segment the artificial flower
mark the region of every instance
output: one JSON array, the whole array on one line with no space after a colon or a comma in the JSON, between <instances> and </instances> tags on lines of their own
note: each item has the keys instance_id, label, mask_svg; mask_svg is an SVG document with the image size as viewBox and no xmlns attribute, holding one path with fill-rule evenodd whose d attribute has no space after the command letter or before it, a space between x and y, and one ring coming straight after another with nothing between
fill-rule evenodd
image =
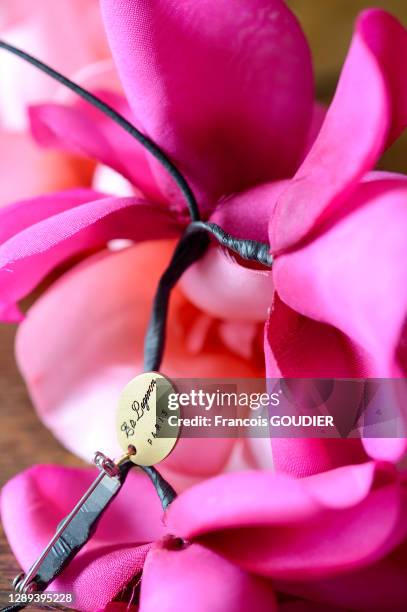
<instances>
[{"instance_id":1,"label":"artificial flower","mask_svg":"<svg viewBox=\"0 0 407 612\"><path fill-rule=\"evenodd\" d=\"M230 262L219 249L213 248L185 274L181 282L182 293L207 316L195 315L196 329L210 331L214 320L225 352L242 363L243 371L224 359L224 369L205 370L206 375L262 375L253 345L268 305L272 306L265 337L267 376L388 376L402 371L402 338L397 349L404 305L397 292L403 291L403 177L369 173L387 144L399 134L405 123L404 84L390 57L406 54L406 31L385 11L369 10L360 17L333 103L325 116L313 103L309 52L296 20L281 1L251 0L232 15L226 3L218 3L209 12L207 2L188 10L185 2L175 8L167 2L122 1L101 3L110 44L131 110L117 93L101 92L106 99L126 115L165 150L185 174L198 198L202 214L236 236L270 242L275 261L272 275ZM136 241L155 240L179 234L188 222L184 204L167 174L130 136L83 101L73 104L46 104L30 108L33 135L42 144L88 154L125 176L146 197L104 198L94 192L65 194L15 206L30 216L35 209L34 221L17 223L1 250L4 254L2 304L4 317L17 318L16 304L53 268L70 257L100 247L113 238L129 238ZM81 427L82 401L95 413L99 395L112 398L126 378L140 370L135 356L140 346L122 321L123 347L119 355L107 342L102 349L109 362L105 369L82 365L82 372L93 372L88 378L78 372L63 399L53 393L55 372L49 364L48 354L59 354L66 328L54 296L67 285L75 295L75 280L102 266L116 266L112 276L122 279L115 299L115 313L132 283L118 269L119 256L112 255L75 271L40 300L20 328L17 352L22 371L43 420L72 451L90 457L82 436L72 434ZM381 458L400 459L405 442L365 442L366 451L358 440L274 440L272 444L276 468L303 475L367 459L366 450ZM390 199L399 201L389 222L398 232L382 260L381 279L385 277L389 292L380 292L379 283L367 269L375 260L368 247L384 220L368 221ZM87 302L98 300L89 296L69 306L76 325L85 317L92 335L100 332L85 313ZM381 296L395 311L382 332L372 306ZM43 337L44 321L55 321L52 336L33 360L31 337ZM174 368L166 361L167 374L190 376L197 363L187 358ZM334 297L333 282L342 296L331 300L334 306L354 299L333 317L324 292ZM343 226L349 249L330 247ZM98 440L108 448L113 438L109 430ZM76 345L75 356L92 354L84 345ZM358 323L368 309L368 325Z\"/></svg>"},{"instance_id":2,"label":"artificial flower","mask_svg":"<svg viewBox=\"0 0 407 612\"><path fill-rule=\"evenodd\" d=\"M191 487L172 502L163 519L159 500L148 478L138 473L130 473L123 490L103 517L94 538L53 583L52 590L73 593L76 607L84 612L100 610L115 600L123 600L141 611L224 611L320 610L403 611L407 597L406 573L407 493L405 476L390 464L370 462L355 466L348 466L299 480L279 473L246 471L222 475ZM2 517L7 536L22 567L25 571L52 537L54 527L72 507L72 495L79 497L94 477L94 470L36 466L14 477L3 490L1 500Z\"/></svg>"},{"instance_id":3,"label":"artificial flower","mask_svg":"<svg viewBox=\"0 0 407 612\"><path fill-rule=\"evenodd\" d=\"M328 111L320 132L304 162L276 202L269 224L270 249L277 255L273 271L276 296L266 329L267 376L328 377L402 377L406 375L406 269L407 189L406 177L372 171L381 154L403 130L407 122L407 90L402 75L393 63L394 56L407 59L407 33L397 20L381 10L370 10L360 16L334 99ZM302 475L328 469L362 457L353 440L342 441L307 440L289 441L275 439L272 444L276 467ZM366 451L374 458L399 461L406 452L407 431L395 440L363 438ZM349 455L343 452L348 445Z\"/></svg>"},{"instance_id":4,"label":"artificial flower","mask_svg":"<svg viewBox=\"0 0 407 612\"><path fill-rule=\"evenodd\" d=\"M275 260L272 273L244 267L214 246L186 273L172 297L167 348L162 368L169 377L263 376L280 377L401 376L405 371L405 177L371 172L385 147L400 133L407 120L406 90L396 58L406 58L407 36L401 25L384 11L367 11L359 19L335 97L326 115L314 103L309 49L294 17L280 0L244 0L234 12L225 1L101 0L108 39L127 98L98 86L97 92L161 146L187 178L197 196L203 218L215 222L235 236L269 242ZM396 465L405 452L405 440L272 440L275 468L303 478L257 470L206 478L239 463L234 440L182 440L160 469L182 492L166 512L164 524L151 483L139 474L131 474L126 489L107 512L95 537L53 585L56 590L74 590L80 610L100 610L116 599L131 600L141 611L189 608L193 597L194 610L311 610L404 610L406 599L406 476ZM19 328L16 356L41 419L70 450L88 459L96 448L115 454L114 409L121 386L142 369L142 344L155 287L189 218L180 194L162 168L126 134L82 101L31 106L30 118L33 135L41 144L87 155L124 176L130 188L128 197L107 196L100 188L69 191L14 204L3 211L0 282L3 320L21 320L18 302L59 265L83 257L36 301ZM25 570L51 537L54 527L93 478L93 471L38 466L14 478L2 491L2 515L7 537ZM265 448L242 443L239 450L248 466L264 465ZM115 252L105 246L118 237L140 243ZM270 306L263 347L258 340Z\"/></svg>"},{"instance_id":5,"label":"artificial flower","mask_svg":"<svg viewBox=\"0 0 407 612\"><path fill-rule=\"evenodd\" d=\"M217 205L220 197L268 180L277 180L266 191L273 194L281 190L281 178L292 175L309 146L310 132L315 129L312 72L308 47L296 19L281 1L250 0L232 14L227 2L195 5L193 17L187 2L171 10L167 2L102 2L106 29L131 110L118 93L97 88L100 96L131 119L166 151L187 177L198 198L203 216L219 222L229 232L244 228L250 238L264 224L265 214L246 206L237 219L227 201ZM140 244L120 253L107 252L81 263L40 298L19 328L17 344L18 361L42 420L66 446L89 460L98 447L109 453L116 445L111 426L119 389L141 369L142 342L154 288L169 254L158 242L144 247ZM104 247L111 239L124 238L138 242L177 237L187 225L187 214L179 193L161 167L128 134L92 107L81 101L73 103L48 103L30 107L31 127L37 142L54 147L59 144L71 153L83 152L123 175L136 189L135 196L105 198L101 192L77 190L15 204L3 212L14 224L1 223L5 230L2 247L1 294L3 320L20 320L16 303L61 263ZM239 266L213 247L206 262L222 275L212 310L197 309L184 297L173 296L175 314L170 312L170 334L163 369L169 376L263 376L264 360L260 339L271 295L269 272ZM231 461L232 440L182 440L163 468L172 468L172 482L182 483L216 473ZM223 315L225 294L234 303L235 318ZM94 420L92 436L83 436L82 416ZM33 352L32 347L45 332L44 319L49 335ZM257 449L248 458L250 466L258 463ZM188 69L180 67L180 57L188 58ZM170 33L176 18L177 37ZM154 47L147 41L155 30Z\"/></svg>"}]
</instances>

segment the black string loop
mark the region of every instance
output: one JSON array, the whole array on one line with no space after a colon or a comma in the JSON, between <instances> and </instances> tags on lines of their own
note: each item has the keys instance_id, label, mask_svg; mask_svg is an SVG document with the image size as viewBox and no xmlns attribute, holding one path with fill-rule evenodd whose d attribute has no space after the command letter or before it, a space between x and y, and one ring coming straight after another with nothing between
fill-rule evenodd
<instances>
[{"instance_id":1,"label":"black string loop","mask_svg":"<svg viewBox=\"0 0 407 612\"><path fill-rule=\"evenodd\" d=\"M257 262L267 267L271 267L273 262L273 257L270 251L269 243L263 243L258 241L247 239L239 239L232 236L226 232L218 225L210 222L199 221L195 221L190 223L190 226L204 229L214 236L218 241L222 245L233 251L245 260Z\"/></svg>"},{"instance_id":2,"label":"black string loop","mask_svg":"<svg viewBox=\"0 0 407 612\"><path fill-rule=\"evenodd\" d=\"M171 485L164 479L154 466L139 466L150 478L159 497L164 513L168 507L176 497L177 495L175 491Z\"/></svg>"},{"instance_id":3,"label":"black string loop","mask_svg":"<svg viewBox=\"0 0 407 612\"><path fill-rule=\"evenodd\" d=\"M145 337L144 352L144 371L158 371L160 368L165 346L167 319L168 310L171 291L184 272L204 255L210 243L209 234L213 235L219 243L235 252L243 258L271 267L273 259L268 244L250 240L245 240L234 238L227 233L219 226L209 222L198 221L190 223L177 245L170 262L160 279L153 302L152 312Z\"/></svg>"}]
</instances>

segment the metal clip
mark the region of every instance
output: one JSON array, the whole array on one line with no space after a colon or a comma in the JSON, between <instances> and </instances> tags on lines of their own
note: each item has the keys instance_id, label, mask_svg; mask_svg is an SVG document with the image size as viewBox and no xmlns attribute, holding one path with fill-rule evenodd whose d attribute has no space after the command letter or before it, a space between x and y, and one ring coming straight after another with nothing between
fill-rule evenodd
<instances>
[{"instance_id":1,"label":"metal clip","mask_svg":"<svg viewBox=\"0 0 407 612\"><path fill-rule=\"evenodd\" d=\"M116 463L103 454L101 451L96 452L93 460L98 469L106 474L111 477L117 477L120 475L120 471L117 463Z\"/></svg>"},{"instance_id":2,"label":"metal clip","mask_svg":"<svg viewBox=\"0 0 407 612\"><path fill-rule=\"evenodd\" d=\"M37 560L31 567L27 574L21 573L16 576L13 581L13 589L19 593L28 593L44 590L48 585L87 541L93 532L98 520L110 502L120 489L127 472L122 473L120 467L129 456L123 457L116 463L100 452L96 452L94 462L100 471L100 473L70 513L59 524L54 535ZM81 522L80 536L78 538L76 529L69 530L70 524Z\"/></svg>"}]
</instances>

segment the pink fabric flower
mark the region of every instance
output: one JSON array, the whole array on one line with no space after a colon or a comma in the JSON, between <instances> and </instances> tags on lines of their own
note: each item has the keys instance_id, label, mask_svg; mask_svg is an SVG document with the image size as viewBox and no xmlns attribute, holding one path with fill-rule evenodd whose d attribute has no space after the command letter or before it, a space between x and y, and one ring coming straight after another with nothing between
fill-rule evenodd
<instances>
[{"instance_id":1,"label":"pink fabric flower","mask_svg":"<svg viewBox=\"0 0 407 612\"><path fill-rule=\"evenodd\" d=\"M288 610L287 597L293 606L312 604L326 611L332 608L373 611L387 609L401 612L407 600L406 573L407 493L405 476L389 464L369 462L358 466L349 466L299 480L266 472L247 472L222 475L190 488L172 503L162 521L159 501L150 481L139 473L130 474L124 489L104 516L93 539L52 585L53 590L74 593L76 607L84 612L102 609L111 601L126 597L139 606L140 612L155 610L207 612L212 611L277 610L275 594L286 602L280 610ZM22 567L26 570L53 534L55 526L71 508L73 498L79 497L94 476L94 470L71 469L37 465L12 479L3 490L1 500L2 518L9 541ZM182 538L187 544L178 547L175 538Z\"/></svg>"},{"instance_id":2,"label":"pink fabric flower","mask_svg":"<svg viewBox=\"0 0 407 612\"><path fill-rule=\"evenodd\" d=\"M258 183L292 175L309 144L310 131L314 130L311 68L308 47L295 18L280 0L248 0L234 14L226 1L195 4L192 15L189 3L178 3L175 13L167 2L102 2L107 32L132 111L117 93L97 91L104 99L130 117L166 151L185 174L197 194L206 219L222 220L222 227L266 239L265 210L261 219L254 215L244 201L216 206L220 197ZM69 449L89 459L97 446L115 454L116 444L110 425L119 389L141 369L141 348L153 291L168 258L168 251L156 243L88 259L48 291L30 311L18 333L17 358L42 420ZM111 239L124 238L139 242L176 237L185 229L187 215L179 194L162 169L131 137L83 101L43 104L29 109L33 134L39 143L52 147L59 145L70 153L83 153L120 173L137 188L134 197L104 197L98 192L75 191L16 204L3 213L14 221L2 237L0 281L3 320L20 320L17 305L53 268L79 254L104 247ZM271 285L269 272L246 268L229 261L224 253L212 248L203 264L202 275L219 274L212 304L199 311L176 290L168 345L163 369L169 376L262 376L265 368L260 329L270 301ZM183 440L164 467L180 487L241 461L231 456L233 440ZM225 297L236 302L243 289L263 296L255 303L247 298L231 321ZM98 414L95 437L83 439L81 421L84 407L90 419ZM259 465L260 441L254 450L246 445L239 452L250 466ZM283 183L278 181L267 188L267 194L280 192ZM100 415L100 397L109 416L106 422ZM55 363L67 363L57 375ZM181 70L180 58L190 58ZM48 342L37 344L46 332ZM178 35L168 36L172 26Z\"/></svg>"},{"instance_id":3,"label":"pink fabric flower","mask_svg":"<svg viewBox=\"0 0 407 612\"><path fill-rule=\"evenodd\" d=\"M325 118L313 105L309 51L295 20L280 1L250 0L232 15L226 2L201 3L191 12L183 2L175 10L165 1L104 1L102 5L109 40L132 112L118 94L102 92L105 99L128 115L174 159L197 193L203 214L237 237L269 240L276 259L272 276L262 271L250 270L226 260L215 248L185 274L181 284L184 295L207 314L195 313L194 335L202 341L191 339L198 361L178 360L179 368L165 363L168 373L187 375L197 366L208 333L215 327L224 347L220 353L234 359L219 370L209 352L207 373L261 374L261 352L252 351L259 327L273 298L273 306L266 329L265 348L268 376L390 376L404 373L403 323L405 318L404 177L369 173L386 145L399 134L406 122L405 85L390 58L407 54L406 32L398 22L381 10L366 11L359 19L335 98ZM154 240L179 234L186 225L185 207L165 172L128 135L83 102L71 104L46 104L30 109L33 132L39 142L92 156L126 177L144 196L119 199L73 193L41 201L33 221L18 222L2 247L2 308L4 318L16 319L16 304L53 268L73 255L103 246L110 239ZM87 379L79 372L70 382L68 399L53 393L55 373L47 355L60 353L66 328L59 302L54 296L65 287L79 295L80 275L73 273L39 302L19 331L18 359L42 419L74 452L88 456L88 449L73 432L79 424L81 396L94 408L102 388L105 397L114 397L120 382L138 371L137 345L121 315L124 343L120 353L108 341L102 347L109 360L108 369L82 365L83 371L92 372ZM362 445L355 440L272 440L276 467L302 475L368 459ZM375 457L397 460L404 454L404 441L367 441L364 447ZM95 330L79 297L69 308L77 330L87 321L87 334ZM52 338L33 358L32 339L43 336L44 321L55 321ZM113 308L118 314L129 284L115 266L112 276L123 279ZM111 264L107 257L77 270L84 276ZM16 205L29 217L39 202ZM371 250L382 242L380 263ZM381 229L385 221L388 229L384 240ZM255 185L233 197L229 195Z\"/></svg>"},{"instance_id":4,"label":"pink fabric flower","mask_svg":"<svg viewBox=\"0 0 407 612\"><path fill-rule=\"evenodd\" d=\"M407 219L405 177L383 173L370 173L383 151L400 133L407 123L407 91L404 80L393 62L394 56L407 60L407 32L395 19L381 10L366 11L358 20L352 44L332 103L315 143L293 179L278 199L269 224L270 249L278 255L272 272L277 294L266 330L267 371L269 376L358 377L394 377L406 375L406 333L405 322L407 303L406 233ZM274 440L273 454L277 468L303 475L334 467L355 459L355 442L348 440L349 454L336 452L338 442L315 440L299 441ZM394 440L367 440L363 441L366 451L376 458L397 461L405 454L407 438Z\"/></svg>"},{"instance_id":5,"label":"pink fabric flower","mask_svg":"<svg viewBox=\"0 0 407 612\"><path fill-rule=\"evenodd\" d=\"M102 0L101 4L108 37L129 103L110 91L100 92L167 152L192 184L204 216L238 237L269 241L276 260L272 274L239 266L214 247L187 273L173 295L170 330L163 371L170 376L262 376L264 352L258 348L259 328L273 299L264 339L268 376L393 376L405 373L404 319L405 315L405 178L370 173L383 150L405 126L407 89L393 57L406 58L406 31L384 11L369 11L360 16L334 101L324 119L314 105L309 51L295 19L280 0L244 0L234 12L227 1ZM407 598L405 583L406 558L405 477L392 463L367 462L368 454L396 462L404 453L404 441L312 440L272 440L276 467L305 477L300 480L268 472L228 474L191 487L170 506L164 528L152 487L139 474L108 512L95 539L55 584L56 590L74 589L81 610L102 609L127 586L136 590L141 571L140 611L186 609L194 595L195 610L273 610L274 592L285 595L282 611L311 605L370 611L387 605L402 610ZM182 198L164 171L128 136L81 102L40 105L30 108L31 129L39 143L92 157L124 176L136 189L129 197L112 197L95 190L77 190L15 204L2 212L0 259L1 311L4 320L19 320L18 304L52 269L81 254L85 260L66 274L38 300L20 326L17 342L17 358L40 416L60 440L73 451L88 458L97 447L116 455L112 422L117 395L124 383L141 369L141 347L154 288L174 245L170 240L183 231L188 220ZM2 512L7 536L25 569L50 537L54 527L92 477L84 471L39 467L14 478L2 493ZM163 471L180 490L229 466L235 461L233 440L184 440L163 465ZM145 242L117 252L102 249L115 237ZM239 450L249 464L258 465L258 450L244 445ZM187 547L172 551L167 533L187 539ZM83 435L83 418L92 423L92 437ZM107 567L112 578L100 584Z\"/></svg>"},{"instance_id":6,"label":"pink fabric flower","mask_svg":"<svg viewBox=\"0 0 407 612\"><path fill-rule=\"evenodd\" d=\"M136 123L171 155L194 187L205 215L235 235L265 240L270 215L269 237L276 260L272 280L263 272L251 271L227 262L212 250L186 274L182 284L185 295L210 315L228 320L232 303L237 305L233 316L239 321L261 321L275 285L276 292L265 339L268 376L326 376L391 375L403 372L403 327L405 312L403 253L404 179L390 175L365 177L386 145L401 131L406 119L404 83L390 60L393 54L406 55L406 33L399 23L383 11L368 11L361 16L334 100L313 146L308 142L322 113L313 111L309 52L296 22L281 2L248 1L249 12L239 11L231 15L225 3L215 3L209 23L203 17L207 4L195 8L194 20L183 2L175 14L162 2L125 1L102 3L108 36ZM124 175L148 198L102 198L91 193L76 206L77 193L60 195L61 212L47 199L31 220L33 202L16 205L21 220L1 248L3 267L3 317L16 319L16 305L52 268L79 252L100 247L112 238L157 239L176 235L185 224L185 211L165 172L125 133L80 101L73 105L49 104L31 108L32 133L45 145L64 143L66 149L95 157ZM357 441L295 442L298 465L287 451L288 441L274 441L273 448L277 467L305 474L367 458ZM24 340L35 326L28 323L20 334L19 360L42 416L66 444L65 435L57 424L65 412L46 387L51 378L42 367L34 369ZM404 453L404 443L366 442L367 450L375 456L397 460ZM379 269L368 247L383 240L379 235L390 200L393 212ZM127 114L131 112L117 94L104 93L109 102ZM220 196L271 179L263 185L216 203ZM240 287L248 283L245 294L262 295L249 310ZM222 327L224 343L237 350L230 327ZM102 384L86 380L94 404ZM310 150L291 181L278 180L293 173L306 150ZM179 30L176 46L167 37L170 26ZM190 70L179 69L181 56L191 62ZM72 391L76 398L85 386L78 380ZM239 70L251 75L243 88ZM256 335L254 326L246 328L249 342ZM285 75L284 87L273 87L281 75ZM229 68L239 58L238 72ZM36 380L46 381L38 392ZM370 307L383 300L380 310ZM75 410L67 418L74 423ZM375 278L380 269L381 285ZM312 357L306 351L312 345Z\"/></svg>"},{"instance_id":7,"label":"pink fabric flower","mask_svg":"<svg viewBox=\"0 0 407 612\"><path fill-rule=\"evenodd\" d=\"M183 6L177 11L178 44L168 46L167 33L175 18L167 4L157 1L153 12L141 2L102 3L110 43L138 125L158 142L182 168L198 195L205 214L236 236L266 240L266 220L271 217L269 232L273 252L277 254L273 278L277 291L265 338L268 376L326 376L389 375L395 372L390 353L397 354L396 345L404 312L403 299L384 300L399 311L383 314L388 330L378 337L379 319L362 326L349 305L337 308L342 319L333 317L333 312L320 312L317 280L330 296L337 295L328 282L319 281L324 263L337 292L342 277L349 285L339 299L352 299L362 313L376 297L378 285L369 273L369 242L382 220L366 223L379 193L385 202L401 197L404 179L377 175L363 182L363 175L371 168L385 145L404 125L403 85L388 59L393 52L405 53L407 35L398 22L382 11L369 11L360 18L336 95L317 138L292 181L276 180L215 204L218 197L263 180L289 176L309 146L308 137L318 131L311 122L312 105L309 54L296 22L281 3L248 2L258 9L233 15L218 2L206 26L203 6L195 9L201 32L191 40L194 22ZM149 203L139 198L101 198L90 193L76 206L76 193L42 201L40 217L14 228L3 245L3 313L13 320L17 301L26 294L58 263L85 249L100 247L111 238L156 239L176 235L185 224L185 211L162 169L127 135L86 104L79 102L69 106L49 104L31 108L32 131L41 143L87 154L120 172L148 197ZM245 330L248 343L239 357L246 357L245 373L262 372L246 363L253 355L250 345L257 334L253 321L262 321L274 287L266 273L242 268L212 249L182 280L182 289L192 302L212 316L228 321L233 303L237 324L217 326L224 344L236 352L235 334L243 330L240 321L252 322ZM20 332L19 361L42 417L65 444L74 437L58 424L76 422L74 404L85 388L89 390L88 405L93 407L107 374L99 369L99 377L84 381L81 374L70 387L75 401L59 403L47 387L53 388L52 377L44 363L34 368L29 337L44 333L31 314ZM366 458L358 441L296 441L298 465L287 451L288 441L273 441L276 465L302 475ZM231 53L243 66L251 64L250 78L236 105L236 74L228 68ZM381 277L387 277L391 291L403 291L403 266L391 265L384 257ZM403 210L393 217L398 239L390 233L386 256L400 261ZM346 222L354 247L332 257L331 241L343 225L347 244ZM403 444L367 444L373 454L397 459L404 451ZM134 344L132 351L126 349L128 368L117 367L118 356L109 360L109 372L121 370L123 379L138 368L129 356L137 352ZM259 44L266 35L287 41L284 55L271 44ZM177 57L187 52L195 69L178 71ZM127 115L131 112L117 94L101 94ZM268 70L273 64L272 79L285 75L285 87L272 88ZM293 252L291 245L301 244L310 231L315 241ZM229 45L231 28L246 34L236 38L236 50ZM346 271L331 274L333 264L344 266L346 252L349 259ZM46 314L61 330L57 308ZM209 331L211 317L200 318L199 329ZM88 449L69 441L71 449L87 456ZM362 295L350 290L361 275L369 284L358 282ZM62 336L54 331L46 350ZM46 295L36 308L48 311ZM24 203L19 209L39 208L38 204ZM191 371L183 360L182 375ZM252 293L263 296L253 304ZM116 354L108 344L104 353ZM360 94L354 103L356 83ZM313 346L313 355L307 354L307 346ZM109 396L118 391L112 383ZM275 112L284 105L284 116ZM348 142L357 133L357 144ZM154 54L150 39L154 30ZM62 211L56 203L63 199Z\"/></svg>"}]
</instances>

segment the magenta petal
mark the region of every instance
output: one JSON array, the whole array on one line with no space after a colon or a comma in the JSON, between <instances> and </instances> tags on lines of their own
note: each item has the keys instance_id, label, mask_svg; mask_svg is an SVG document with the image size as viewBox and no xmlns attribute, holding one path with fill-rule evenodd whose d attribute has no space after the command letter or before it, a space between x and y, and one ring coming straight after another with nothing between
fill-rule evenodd
<instances>
[{"instance_id":1,"label":"magenta petal","mask_svg":"<svg viewBox=\"0 0 407 612\"><path fill-rule=\"evenodd\" d=\"M369 374L367 359L350 341L341 331L330 325L313 320L293 309L280 299L279 293L275 293L272 306L265 329L264 343L267 377L272 378L284 377L291 378L353 378L362 377ZM279 258L274 264L273 269L278 269Z\"/></svg>"},{"instance_id":2,"label":"magenta petal","mask_svg":"<svg viewBox=\"0 0 407 612\"><path fill-rule=\"evenodd\" d=\"M111 167L125 177L148 198L154 201L161 201L163 197L158 188L152 175L145 150L136 140L109 118L89 104L82 100L70 106L59 104L44 104L30 107L29 112L32 132L38 143L44 146L62 149L72 153L84 155ZM135 122L124 98L117 94L103 91L95 93L104 101L126 117L131 123Z\"/></svg>"},{"instance_id":3,"label":"magenta petal","mask_svg":"<svg viewBox=\"0 0 407 612\"><path fill-rule=\"evenodd\" d=\"M279 612L341 612L341 609L335 606L328 606L325 604L320 605L314 601L305 601L307 600L290 600L279 603Z\"/></svg>"},{"instance_id":4,"label":"magenta petal","mask_svg":"<svg viewBox=\"0 0 407 612\"><path fill-rule=\"evenodd\" d=\"M73 592L77 609L91 612L107 604L142 568L149 542L163 535L162 511L158 497L149 479L142 474L134 472L130 474L122 491L103 517L93 538L52 585L52 590L63 592ZM4 486L1 495L1 518L10 546L24 570L28 569L54 534L57 524L67 515L97 474L97 470L65 468L54 466L35 466L15 477Z\"/></svg>"},{"instance_id":5,"label":"magenta petal","mask_svg":"<svg viewBox=\"0 0 407 612\"><path fill-rule=\"evenodd\" d=\"M287 180L281 180L260 185L241 193L236 194L225 199L219 201L209 221L217 224L225 231L238 238L256 240L262 242L268 242L268 225L270 217L273 215L278 199L289 183Z\"/></svg>"},{"instance_id":6,"label":"magenta petal","mask_svg":"<svg viewBox=\"0 0 407 612\"><path fill-rule=\"evenodd\" d=\"M390 14L379 9L373 9L364 13L360 21L361 31L373 53L381 64L391 105L391 122L386 145L391 144L401 133L407 125L407 87L403 72L400 68L407 59L407 30L397 19ZM393 61L397 55L398 61Z\"/></svg>"},{"instance_id":7,"label":"magenta petal","mask_svg":"<svg viewBox=\"0 0 407 612\"><path fill-rule=\"evenodd\" d=\"M292 479L284 476L261 472L249 472L223 475L191 488L174 501L167 513L167 525L172 532L201 543L224 556L248 571L285 580L313 580L366 566L383 557L403 541L407 533L407 520L406 515L407 491L396 470L387 464L368 463L358 466L349 466L304 479Z\"/></svg>"},{"instance_id":8,"label":"magenta petal","mask_svg":"<svg viewBox=\"0 0 407 612\"><path fill-rule=\"evenodd\" d=\"M10 305L4 304L0 306L0 321L8 323L17 323L21 322L24 318L23 314L19 307L15 305Z\"/></svg>"},{"instance_id":9,"label":"magenta petal","mask_svg":"<svg viewBox=\"0 0 407 612\"><path fill-rule=\"evenodd\" d=\"M26 295L56 266L70 257L87 249L104 246L106 242L114 238L127 238L138 240L156 239L175 236L179 230L169 214L162 207L154 206L136 198L105 198L85 203L55 214L23 229L0 246L0 284L2 309L9 308Z\"/></svg>"},{"instance_id":10,"label":"magenta petal","mask_svg":"<svg viewBox=\"0 0 407 612\"><path fill-rule=\"evenodd\" d=\"M277 258L273 272L275 286L281 298L292 308L306 316L334 326L345 334L369 356L369 376L385 377L398 376L402 371L402 364L397 362L397 351L404 325L407 309L407 249L406 236L407 228L406 185L404 181L373 181L360 186L348 203L348 207L357 209L302 249Z\"/></svg>"},{"instance_id":11,"label":"magenta petal","mask_svg":"<svg viewBox=\"0 0 407 612\"><path fill-rule=\"evenodd\" d=\"M358 354L362 356L367 367L364 374L353 370L355 376L388 377L403 375L404 365L399 355L407 310L407 266L406 237L407 226L406 191L405 182L392 179L384 181L372 181L361 185L348 201L348 208L356 210L301 250L278 258L273 271L276 288L283 300L304 316L317 320L312 322L308 319L308 327L322 326L318 321L335 326L337 335L345 334L359 349ZM398 439L366 439L364 443L367 451L373 458L396 461L402 457L406 450L406 432L400 429ZM325 376L342 376L353 375L341 372L329 358L325 347L321 346L316 352L326 365ZM321 335L314 333L314 340L321 345ZM283 458L285 453L277 451L278 441L275 450Z\"/></svg>"},{"instance_id":12,"label":"magenta petal","mask_svg":"<svg viewBox=\"0 0 407 612\"><path fill-rule=\"evenodd\" d=\"M305 157L307 156L315 141L320 131L325 119L327 111L328 110L326 106L318 102L315 102L312 117L311 123L308 136L308 140L306 150L304 156Z\"/></svg>"},{"instance_id":13,"label":"magenta petal","mask_svg":"<svg viewBox=\"0 0 407 612\"><path fill-rule=\"evenodd\" d=\"M197 544L193 544L181 550L168 550L158 547L152 548L146 559L141 586L140 612L191 612L253 612L272 612L277 610L276 604L271 584L265 580L247 573L215 553Z\"/></svg>"},{"instance_id":14,"label":"magenta petal","mask_svg":"<svg viewBox=\"0 0 407 612\"><path fill-rule=\"evenodd\" d=\"M201 206L210 211L220 197L268 180L289 176L295 169L304 148L311 118L313 99L312 72L308 47L296 19L281 0L242 0L236 10L231 10L229 0L205 0L200 2L156 0L104 0L101 4L109 40L130 104L146 131L170 156L186 175L198 196ZM175 188L155 162L152 167L161 187L173 200Z\"/></svg>"},{"instance_id":15,"label":"magenta petal","mask_svg":"<svg viewBox=\"0 0 407 612\"><path fill-rule=\"evenodd\" d=\"M0 244L5 242L14 235L31 226L54 215L88 202L95 201L104 197L103 194L97 192L90 189L78 188L64 191L21 201L10 204L0 209Z\"/></svg>"},{"instance_id":16,"label":"magenta petal","mask_svg":"<svg viewBox=\"0 0 407 612\"><path fill-rule=\"evenodd\" d=\"M401 67L407 60L407 32L393 17L381 10L371 10L363 13L358 21L350 50L332 103L317 139L289 187L281 197L270 225L270 240L272 252L276 253L288 248L308 234L311 229L331 212L339 208L351 190L364 173L372 169L388 141L401 131L407 122L407 85Z\"/></svg>"},{"instance_id":17,"label":"magenta petal","mask_svg":"<svg viewBox=\"0 0 407 612\"><path fill-rule=\"evenodd\" d=\"M368 372L362 356L342 332L332 326L315 321L300 314L290 308L275 294L273 305L266 325L264 342L266 366L266 377L271 378L285 377L290 378L356 378L365 376ZM299 477L303 477L349 464L359 463L367 460L367 456L359 439L307 438L286 438L272 437L271 442L274 468L278 472L282 471ZM355 414L351 406L347 406L351 425Z\"/></svg>"},{"instance_id":18,"label":"magenta petal","mask_svg":"<svg viewBox=\"0 0 407 612\"><path fill-rule=\"evenodd\" d=\"M365 568L334 577L313 582L294 583L277 581L274 586L280 591L308 599L312 602L312 609L305 608L303 612L331 612L331 605L338 606L332 609L332 612L338 612L345 609L354 611L377 612L384 610L390 610L394 612L404 612L407 599L407 582L405 578L407 570L407 543L406 541L383 559ZM291 612L290 607L286 612ZM297 612L295 607L292 612ZM299 607L298 612L303 611Z\"/></svg>"}]
</instances>

